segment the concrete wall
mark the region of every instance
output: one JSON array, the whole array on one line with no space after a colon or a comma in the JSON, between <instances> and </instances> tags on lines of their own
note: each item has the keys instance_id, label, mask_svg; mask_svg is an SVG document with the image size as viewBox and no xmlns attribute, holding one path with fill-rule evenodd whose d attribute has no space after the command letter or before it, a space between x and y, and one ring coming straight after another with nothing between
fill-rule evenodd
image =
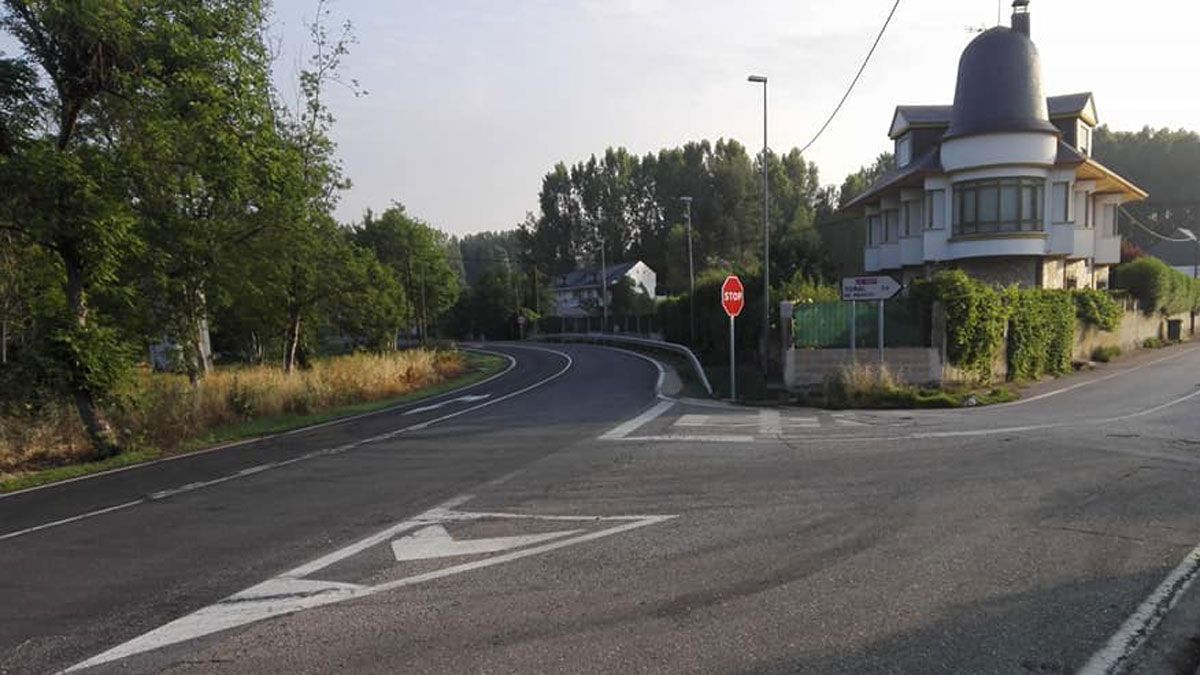
<instances>
[{"instance_id":1,"label":"concrete wall","mask_svg":"<svg viewBox=\"0 0 1200 675\"><path fill-rule=\"evenodd\" d=\"M1147 315L1139 311L1127 311L1123 316L1120 327L1115 332L1104 332L1093 326L1085 326L1077 330L1073 353L1073 358L1078 361L1088 361L1096 347L1118 347L1124 352L1130 352L1141 348L1147 338L1155 337L1165 340L1167 336L1167 318L1157 314ZM1184 313L1169 318L1183 321L1183 338L1189 337L1191 323L1189 314Z\"/></svg>"}]
</instances>

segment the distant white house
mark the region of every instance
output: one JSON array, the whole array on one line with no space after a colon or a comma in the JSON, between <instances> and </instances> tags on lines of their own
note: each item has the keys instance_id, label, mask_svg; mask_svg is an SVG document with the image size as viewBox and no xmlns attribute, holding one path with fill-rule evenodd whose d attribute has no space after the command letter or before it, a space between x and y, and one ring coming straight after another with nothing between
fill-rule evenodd
<instances>
[{"instance_id":1,"label":"distant white house","mask_svg":"<svg viewBox=\"0 0 1200 675\"><path fill-rule=\"evenodd\" d=\"M552 288L556 305L556 316L569 317L582 317L596 314L600 304L601 274L597 268L574 270L555 278ZM605 268L603 276L608 298L611 303L611 289L623 280L628 279L632 281L634 289L654 299L656 290L656 273L642 261L636 261L611 265Z\"/></svg>"},{"instance_id":2,"label":"distant white house","mask_svg":"<svg viewBox=\"0 0 1200 675\"><path fill-rule=\"evenodd\" d=\"M1091 93L1044 97L1038 51L1030 37L1029 0L1015 0L1012 27L995 27L974 38L960 57L954 105L897 106L889 133L895 147L895 166L847 206L864 211L867 236L863 265L867 271L889 273L906 281L953 267L986 281L1049 288L1080 287L1107 288L1110 267L1120 262L1121 238L1117 230L1118 205L1147 198L1146 192L1092 158L1092 133L1099 121Z\"/></svg>"}]
</instances>

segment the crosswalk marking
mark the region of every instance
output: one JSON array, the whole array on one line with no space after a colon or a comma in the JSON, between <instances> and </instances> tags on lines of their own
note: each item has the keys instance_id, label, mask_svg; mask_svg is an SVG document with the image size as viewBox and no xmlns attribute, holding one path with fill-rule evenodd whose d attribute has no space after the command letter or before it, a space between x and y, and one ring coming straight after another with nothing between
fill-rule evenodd
<instances>
[{"instance_id":1,"label":"crosswalk marking","mask_svg":"<svg viewBox=\"0 0 1200 675\"><path fill-rule=\"evenodd\" d=\"M700 429L719 429L752 433L756 431L759 436L778 436L788 432L806 429L819 429L823 427L863 427L869 424L837 415L828 415L823 418L815 416L798 416L785 415L779 410L764 409L756 413L742 414L683 414L673 422L672 426L691 430Z\"/></svg>"},{"instance_id":2,"label":"crosswalk marking","mask_svg":"<svg viewBox=\"0 0 1200 675\"><path fill-rule=\"evenodd\" d=\"M782 434L782 423L780 411L776 410L762 409L759 413L758 425L760 434L769 436Z\"/></svg>"}]
</instances>

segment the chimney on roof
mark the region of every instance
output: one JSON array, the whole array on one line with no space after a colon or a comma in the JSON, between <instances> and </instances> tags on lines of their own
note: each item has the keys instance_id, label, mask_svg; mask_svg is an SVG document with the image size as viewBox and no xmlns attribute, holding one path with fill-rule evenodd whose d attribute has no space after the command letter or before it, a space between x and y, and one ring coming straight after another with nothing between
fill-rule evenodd
<instances>
[{"instance_id":1,"label":"chimney on roof","mask_svg":"<svg viewBox=\"0 0 1200 675\"><path fill-rule=\"evenodd\" d=\"M1013 4L1012 29L1028 37L1031 37L1031 30L1029 8L1029 4L1030 0L1014 0Z\"/></svg>"}]
</instances>

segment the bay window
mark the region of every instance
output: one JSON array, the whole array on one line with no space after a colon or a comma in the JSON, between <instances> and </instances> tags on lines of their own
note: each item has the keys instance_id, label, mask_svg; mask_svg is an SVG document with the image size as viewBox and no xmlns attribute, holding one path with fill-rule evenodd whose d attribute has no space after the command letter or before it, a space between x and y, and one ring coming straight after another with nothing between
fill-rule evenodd
<instances>
[{"instance_id":1,"label":"bay window","mask_svg":"<svg viewBox=\"0 0 1200 675\"><path fill-rule=\"evenodd\" d=\"M1043 231L1044 180L1037 178L999 178L958 183L954 185L953 232L955 236L965 235Z\"/></svg>"}]
</instances>

